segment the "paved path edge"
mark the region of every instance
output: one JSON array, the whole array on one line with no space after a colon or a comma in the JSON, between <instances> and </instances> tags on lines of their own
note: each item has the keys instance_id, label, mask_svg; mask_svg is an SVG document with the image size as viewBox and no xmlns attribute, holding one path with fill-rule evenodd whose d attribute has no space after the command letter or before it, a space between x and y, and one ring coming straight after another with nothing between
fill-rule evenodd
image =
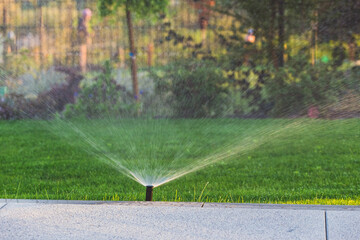
<instances>
[{"instance_id":1,"label":"paved path edge","mask_svg":"<svg viewBox=\"0 0 360 240\"><path fill-rule=\"evenodd\" d=\"M176 207L194 207L217 208L238 208L261 209L267 209L302 210L310 210L333 211L360 211L360 206L354 205L322 205L288 204L265 204L243 203L219 203L197 202L160 202L152 201L154 202L128 201L103 201L69 200L52 200L18 199L0 199L0 208L4 208L9 203L29 203L36 204L34 203L43 204L70 204L93 205L113 205L136 206L153 206ZM5 204L3 207L1 205Z\"/></svg>"}]
</instances>

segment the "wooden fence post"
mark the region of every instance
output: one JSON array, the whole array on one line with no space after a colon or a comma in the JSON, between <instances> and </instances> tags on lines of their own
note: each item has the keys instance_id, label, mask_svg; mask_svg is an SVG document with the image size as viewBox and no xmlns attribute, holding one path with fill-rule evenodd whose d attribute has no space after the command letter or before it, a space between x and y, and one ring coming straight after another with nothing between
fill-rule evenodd
<instances>
[{"instance_id":1,"label":"wooden fence post","mask_svg":"<svg viewBox=\"0 0 360 240\"><path fill-rule=\"evenodd\" d=\"M123 48L121 47L118 48L118 53L119 57L120 65L121 68L125 68L125 52Z\"/></svg>"},{"instance_id":2,"label":"wooden fence post","mask_svg":"<svg viewBox=\"0 0 360 240\"><path fill-rule=\"evenodd\" d=\"M4 39L8 39L7 38L7 16L6 18L7 12L5 6L3 8L3 19L2 23L3 21L2 34ZM3 46L2 59L1 59L3 63L6 63L6 57L8 49L7 50L7 45L8 45L6 40L5 40L3 44Z\"/></svg>"},{"instance_id":3,"label":"wooden fence post","mask_svg":"<svg viewBox=\"0 0 360 240\"><path fill-rule=\"evenodd\" d=\"M47 54L47 46L45 46L46 40L46 33L44 25L43 10L41 5L40 7L40 11L39 16L40 14L39 25L39 32L40 50L40 62L43 67Z\"/></svg>"},{"instance_id":4,"label":"wooden fence post","mask_svg":"<svg viewBox=\"0 0 360 240\"><path fill-rule=\"evenodd\" d=\"M87 58L87 47L90 40L90 37L88 29L88 24L91 18L92 13L90 9L87 8L82 11L82 16L79 20L78 31L78 35L80 43L80 51L79 55L80 59L79 58L80 67L82 72L86 72Z\"/></svg>"},{"instance_id":5,"label":"wooden fence post","mask_svg":"<svg viewBox=\"0 0 360 240\"><path fill-rule=\"evenodd\" d=\"M152 65L153 55L154 49L154 45L153 43L149 43L148 45L147 52L148 57L147 59L147 63L150 68L153 64Z\"/></svg>"}]
</instances>

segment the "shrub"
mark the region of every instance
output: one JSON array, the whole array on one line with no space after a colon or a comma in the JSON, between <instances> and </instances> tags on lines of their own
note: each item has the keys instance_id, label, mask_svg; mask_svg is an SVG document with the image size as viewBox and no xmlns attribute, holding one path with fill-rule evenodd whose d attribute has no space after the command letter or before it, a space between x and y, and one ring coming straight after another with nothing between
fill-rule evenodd
<instances>
[{"instance_id":1,"label":"shrub","mask_svg":"<svg viewBox=\"0 0 360 240\"><path fill-rule=\"evenodd\" d=\"M355 92L356 93L360 93L360 66L358 65L353 66L350 64L344 64L344 65L340 67L340 70L344 72L343 82L343 86L347 89L349 89Z\"/></svg>"},{"instance_id":2,"label":"shrub","mask_svg":"<svg viewBox=\"0 0 360 240\"><path fill-rule=\"evenodd\" d=\"M43 93L50 90L55 86L65 85L72 80L72 76L77 75L82 75L75 68L65 67L51 67L48 69L44 69L37 71L26 72L26 73L21 75L14 79L10 80L12 84L17 80L20 84L14 87L9 85L13 92L15 92L19 94L23 94L25 97L29 97L38 95L39 93Z\"/></svg>"},{"instance_id":3,"label":"shrub","mask_svg":"<svg viewBox=\"0 0 360 240\"><path fill-rule=\"evenodd\" d=\"M263 93L264 81L267 75L265 66L247 67L236 67L230 70L223 70L224 75L228 78L230 83L229 88L231 99L231 103L232 111L236 117L266 117L268 112L271 107L268 103Z\"/></svg>"},{"instance_id":4,"label":"shrub","mask_svg":"<svg viewBox=\"0 0 360 240\"><path fill-rule=\"evenodd\" d=\"M323 115L323 117L331 119L350 118L356 117L360 117L360 96L359 92L358 92L350 90L349 91L344 94L344 95L340 97L339 101L335 102L320 109Z\"/></svg>"},{"instance_id":5,"label":"shrub","mask_svg":"<svg viewBox=\"0 0 360 240\"><path fill-rule=\"evenodd\" d=\"M6 69L12 77L17 77L28 72L31 72L38 69L38 67L35 62L31 59L30 52L30 51L26 49L22 49L16 54L12 54L8 56L5 65Z\"/></svg>"},{"instance_id":6,"label":"shrub","mask_svg":"<svg viewBox=\"0 0 360 240\"><path fill-rule=\"evenodd\" d=\"M127 92L125 88L117 84L112 77L112 70L111 63L107 61L104 65L104 70L93 79L83 83L82 89L79 91L76 103L67 105L63 115L66 117L88 117L93 118L100 117L103 115L117 117L123 117L134 116L137 108L131 94Z\"/></svg>"},{"instance_id":7,"label":"shrub","mask_svg":"<svg viewBox=\"0 0 360 240\"><path fill-rule=\"evenodd\" d=\"M342 88L341 88L343 76L341 72L333 69L330 65L322 64L321 63L314 66L311 65L299 58L295 58L288 62L287 66L284 67L277 70L271 70L266 81L265 89L265 94L270 102L274 104L272 112L275 116L283 117L292 116L299 116L304 115L309 107L314 106L324 106L333 103L340 97Z\"/></svg>"},{"instance_id":8,"label":"shrub","mask_svg":"<svg viewBox=\"0 0 360 240\"><path fill-rule=\"evenodd\" d=\"M350 63L345 63L337 69L342 72L343 76L338 80L341 81L341 94L338 100L328 105L324 106L320 109L324 117L333 119L340 118L345 118L360 117L360 66L354 66Z\"/></svg>"},{"instance_id":9,"label":"shrub","mask_svg":"<svg viewBox=\"0 0 360 240\"><path fill-rule=\"evenodd\" d=\"M4 120L17 119L23 118L23 106L25 106L27 101L26 100L23 96L24 95L16 94L10 94L5 98L4 102L0 100L0 120Z\"/></svg>"},{"instance_id":10,"label":"shrub","mask_svg":"<svg viewBox=\"0 0 360 240\"><path fill-rule=\"evenodd\" d=\"M78 73L77 69L62 67L57 67L56 71L65 73L68 75L65 83L59 84L53 84L51 88L48 85L49 90L45 90L39 93L35 91L36 88L29 92L30 86L22 86L22 89L17 89L16 94L14 91L6 96L5 101L0 102L0 119L39 118L44 119L53 117L55 113L63 111L66 104L74 102L74 95L78 88L78 86L83 77ZM33 81L35 82L39 79L35 79Z\"/></svg>"},{"instance_id":11,"label":"shrub","mask_svg":"<svg viewBox=\"0 0 360 240\"><path fill-rule=\"evenodd\" d=\"M211 61L190 60L183 60L171 64L161 71L153 72L153 76L155 80L156 88L156 94L165 96L165 103L170 105L173 110L176 117L194 118L207 117L215 117L226 113L229 103L229 99L227 85L227 80L223 75L221 69L217 67L215 63Z\"/></svg>"}]
</instances>

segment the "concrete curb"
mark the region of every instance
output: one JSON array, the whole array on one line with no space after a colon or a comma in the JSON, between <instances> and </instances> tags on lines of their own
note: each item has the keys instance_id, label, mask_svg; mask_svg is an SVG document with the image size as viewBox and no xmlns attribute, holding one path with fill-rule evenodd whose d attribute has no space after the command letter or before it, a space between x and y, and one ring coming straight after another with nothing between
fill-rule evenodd
<instances>
[{"instance_id":1,"label":"concrete curb","mask_svg":"<svg viewBox=\"0 0 360 240\"><path fill-rule=\"evenodd\" d=\"M360 211L360 206L354 205L316 205L294 204L263 204L241 203L219 203L197 202L159 202L155 201L151 202L139 201L107 201L65 200L45 200L37 199L39 200L29 199L0 199L0 203L28 203L51 204L60 204L93 205L111 205L134 206L144 206L185 207L193 207L216 208L238 208L261 209L272 209L295 210L310 210L333 211ZM1 210L1 204L0 207Z\"/></svg>"},{"instance_id":2,"label":"concrete curb","mask_svg":"<svg viewBox=\"0 0 360 240\"><path fill-rule=\"evenodd\" d=\"M281 204L257 204L186 202L146 202L102 201L44 200L12 199L0 199L0 227L1 239L120 239L256 239L274 239L278 240L297 239L357 239L360 235L360 206L301 205Z\"/></svg>"}]
</instances>

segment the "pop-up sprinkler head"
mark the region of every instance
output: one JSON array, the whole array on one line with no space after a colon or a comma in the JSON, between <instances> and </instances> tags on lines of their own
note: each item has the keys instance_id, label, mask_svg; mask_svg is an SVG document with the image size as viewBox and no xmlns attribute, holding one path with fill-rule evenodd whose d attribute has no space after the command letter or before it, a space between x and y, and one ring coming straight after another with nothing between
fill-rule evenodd
<instances>
[{"instance_id":1,"label":"pop-up sprinkler head","mask_svg":"<svg viewBox=\"0 0 360 240\"><path fill-rule=\"evenodd\" d=\"M153 186L151 185L147 186L146 187L146 197L145 201L152 201L153 195Z\"/></svg>"}]
</instances>

